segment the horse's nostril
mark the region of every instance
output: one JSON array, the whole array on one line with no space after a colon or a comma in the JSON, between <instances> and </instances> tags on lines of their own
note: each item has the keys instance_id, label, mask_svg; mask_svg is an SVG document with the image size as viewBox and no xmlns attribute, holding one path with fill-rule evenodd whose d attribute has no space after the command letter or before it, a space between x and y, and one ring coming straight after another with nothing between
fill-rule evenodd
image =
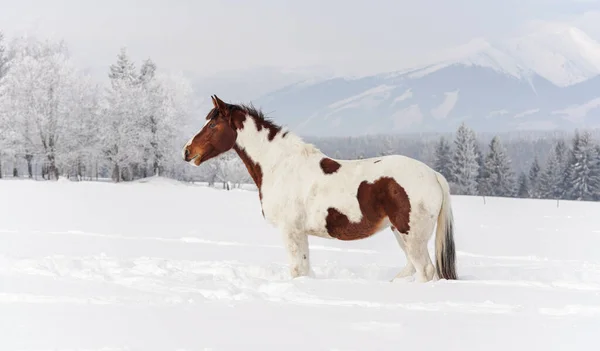
<instances>
[{"instance_id":1,"label":"horse's nostril","mask_svg":"<svg viewBox=\"0 0 600 351\"><path fill-rule=\"evenodd\" d=\"M186 148L184 152L184 154L187 158L188 157L190 153L189 149Z\"/></svg>"}]
</instances>

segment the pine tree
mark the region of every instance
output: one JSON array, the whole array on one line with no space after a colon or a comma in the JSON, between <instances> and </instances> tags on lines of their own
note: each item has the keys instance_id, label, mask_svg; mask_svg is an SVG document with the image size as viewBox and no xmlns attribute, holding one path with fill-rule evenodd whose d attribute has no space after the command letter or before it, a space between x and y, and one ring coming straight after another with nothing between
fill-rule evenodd
<instances>
[{"instance_id":1,"label":"pine tree","mask_svg":"<svg viewBox=\"0 0 600 351\"><path fill-rule=\"evenodd\" d=\"M140 69L140 74L138 79L141 84L146 84L154 79L156 71L157 68L155 63L150 59L146 59L143 63Z\"/></svg>"},{"instance_id":2,"label":"pine tree","mask_svg":"<svg viewBox=\"0 0 600 351\"><path fill-rule=\"evenodd\" d=\"M109 77L113 85L117 82L125 81L126 82L133 83L138 80L137 75L135 71L135 64L130 60L125 47L122 47L117 57L117 62L113 64L109 67Z\"/></svg>"},{"instance_id":3,"label":"pine tree","mask_svg":"<svg viewBox=\"0 0 600 351\"><path fill-rule=\"evenodd\" d=\"M562 195L563 174L561 170L560 157L555 149L550 152L544 169L539 178L539 194L541 198L548 199L560 199Z\"/></svg>"},{"instance_id":4,"label":"pine tree","mask_svg":"<svg viewBox=\"0 0 600 351\"><path fill-rule=\"evenodd\" d=\"M481 189L484 195L510 197L514 195L515 191L515 176L511 169L511 162L504 147L496 135L491 141L489 145L490 150L485 159L483 175L481 181Z\"/></svg>"},{"instance_id":5,"label":"pine tree","mask_svg":"<svg viewBox=\"0 0 600 351\"><path fill-rule=\"evenodd\" d=\"M591 135L587 130L580 134L577 130L573 140L570 160L567 171L567 197L574 200L594 200L600 190L600 169L599 158L596 147L592 142Z\"/></svg>"},{"instance_id":6,"label":"pine tree","mask_svg":"<svg viewBox=\"0 0 600 351\"><path fill-rule=\"evenodd\" d=\"M518 180L518 187L517 196L520 198L530 198L529 180L528 176L523 172L520 173Z\"/></svg>"},{"instance_id":7,"label":"pine tree","mask_svg":"<svg viewBox=\"0 0 600 351\"><path fill-rule=\"evenodd\" d=\"M559 199L564 198L566 192L567 186L567 175L568 157L569 149L566 144L564 140L560 139L556 143L554 150L558 165L561 181L557 184L557 188L555 193L555 197Z\"/></svg>"},{"instance_id":8,"label":"pine tree","mask_svg":"<svg viewBox=\"0 0 600 351\"><path fill-rule=\"evenodd\" d=\"M450 143L442 136L439 141L436 145L435 152L434 169L443 175L446 179L450 179L451 175L452 155Z\"/></svg>"},{"instance_id":9,"label":"pine tree","mask_svg":"<svg viewBox=\"0 0 600 351\"><path fill-rule=\"evenodd\" d=\"M598 179L597 185L594 194L594 200L599 201L600 201L600 145L596 144L594 148L596 156L597 167L596 170L596 175Z\"/></svg>"},{"instance_id":10,"label":"pine tree","mask_svg":"<svg viewBox=\"0 0 600 351\"><path fill-rule=\"evenodd\" d=\"M486 171L485 168L484 155L478 142L476 140L475 145L475 147L476 161L478 165L478 170L479 168L478 174L476 178L478 192L480 195L484 195L485 191L486 190L482 188L482 180L484 176Z\"/></svg>"},{"instance_id":11,"label":"pine tree","mask_svg":"<svg viewBox=\"0 0 600 351\"><path fill-rule=\"evenodd\" d=\"M529 181L530 197L533 198L540 198L539 189L539 181L541 169L538 158L539 157L535 156L530 169L528 177L529 177Z\"/></svg>"},{"instance_id":12,"label":"pine tree","mask_svg":"<svg viewBox=\"0 0 600 351\"><path fill-rule=\"evenodd\" d=\"M106 100L108 104L105 114L105 121L102 125L104 129L102 141L105 155L112 165L112 179L117 182L123 179L128 180L133 178L130 171L126 166L135 168L136 164L141 159L145 145L140 145L139 138L140 126L139 128L141 104L138 86L139 79L134 64L129 58L125 48L121 48L116 62L110 66L108 75L111 81L111 86L108 90Z\"/></svg>"},{"instance_id":13,"label":"pine tree","mask_svg":"<svg viewBox=\"0 0 600 351\"><path fill-rule=\"evenodd\" d=\"M479 164L477 163L476 144L476 137L474 131L467 127L464 121L459 127L454 141L455 145L455 151L453 156L451 169L452 173L451 181L455 184L456 190L459 194L468 195L473 195L477 194L477 179L479 172Z\"/></svg>"}]
</instances>

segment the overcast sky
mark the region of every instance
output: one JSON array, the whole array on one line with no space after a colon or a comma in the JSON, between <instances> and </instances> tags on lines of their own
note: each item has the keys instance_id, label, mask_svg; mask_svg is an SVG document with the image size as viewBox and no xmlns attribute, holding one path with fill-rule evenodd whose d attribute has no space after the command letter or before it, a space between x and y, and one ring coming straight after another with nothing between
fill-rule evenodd
<instances>
[{"instance_id":1,"label":"overcast sky","mask_svg":"<svg viewBox=\"0 0 600 351\"><path fill-rule=\"evenodd\" d=\"M243 69L259 66L297 67L318 65L332 67L340 74L362 74L399 69L417 64L437 51L467 42L477 36L493 40L514 34L533 21L559 21L574 23L596 39L600 39L600 0L374 0L230 0L212 1L190 0L97 0L0 0L0 29L10 36L26 33L66 39L74 57L84 65L103 69L113 62L120 46L126 46L135 60L151 57L162 67L190 71L203 75L222 70Z\"/></svg>"}]
</instances>

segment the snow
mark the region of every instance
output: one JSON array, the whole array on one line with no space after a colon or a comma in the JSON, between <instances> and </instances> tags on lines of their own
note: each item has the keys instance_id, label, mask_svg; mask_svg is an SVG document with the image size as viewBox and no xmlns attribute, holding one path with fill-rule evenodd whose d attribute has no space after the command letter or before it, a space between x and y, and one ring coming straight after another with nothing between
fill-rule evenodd
<instances>
[{"instance_id":1,"label":"snow","mask_svg":"<svg viewBox=\"0 0 600 351\"><path fill-rule=\"evenodd\" d=\"M327 106L334 111L330 113L338 112L344 109L360 107L367 108L372 108L378 106L381 102L389 97L391 93L397 86L383 84L367 90L363 92L342 100L337 101Z\"/></svg>"},{"instance_id":2,"label":"snow","mask_svg":"<svg viewBox=\"0 0 600 351\"><path fill-rule=\"evenodd\" d=\"M459 90L454 90L456 91L448 92L444 93L444 101L439 105L431 110L432 116L436 119L442 119L446 118L453 109L458 101L459 94Z\"/></svg>"},{"instance_id":3,"label":"snow","mask_svg":"<svg viewBox=\"0 0 600 351\"><path fill-rule=\"evenodd\" d=\"M451 65L453 63L451 62L442 62L440 63L432 64L425 67L416 69L407 74L407 76L411 79L417 79L422 78L437 71L445 68Z\"/></svg>"},{"instance_id":4,"label":"snow","mask_svg":"<svg viewBox=\"0 0 600 351\"><path fill-rule=\"evenodd\" d=\"M398 103L404 101L413 97L413 95L412 88L409 88L403 93L395 98L394 99L392 103L392 106L394 106Z\"/></svg>"},{"instance_id":5,"label":"snow","mask_svg":"<svg viewBox=\"0 0 600 351\"><path fill-rule=\"evenodd\" d=\"M0 180L0 350L288 350L434 350L495 350L540 348L545 350L588 349L595 343L600 321L600 221L597 215L600 203L556 201L485 198L453 196L460 280L417 283L412 281L388 282L406 262L390 230L356 243L310 238L311 257L317 277L290 280L280 234L262 220L257 191L236 189L229 191L157 178L130 183Z\"/></svg>"},{"instance_id":6,"label":"snow","mask_svg":"<svg viewBox=\"0 0 600 351\"><path fill-rule=\"evenodd\" d=\"M540 110L539 108L535 108L533 109L529 109L518 113L513 116L513 118L517 119L525 117L529 115L535 114L539 112Z\"/></svg>"}]
</instances>

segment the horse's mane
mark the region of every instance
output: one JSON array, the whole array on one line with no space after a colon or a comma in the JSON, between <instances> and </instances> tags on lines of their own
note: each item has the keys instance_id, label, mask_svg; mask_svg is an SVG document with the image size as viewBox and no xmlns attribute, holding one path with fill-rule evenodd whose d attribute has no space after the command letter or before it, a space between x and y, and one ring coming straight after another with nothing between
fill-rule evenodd
<instances>
[{"instance_id":1,"label":"horse's mane","mask_svg":"<svg viewBox=\"0 0 600 351\"><path fill-rule=\"evenodd\" d=\"M273 139L278 134L283 131L282 138L285 138L289 134L291 135L287 129L273 122L270 118L266 116L261 109L257 108L251 103L247 104L242 103L235 105L230 105L232 110L239 110L253 117L258 128L260 129L264 128L269 130L269 140ZM292 137L297 141L297 145L300 145L302 149L302 153L305 155L315 154L320 152L315 146L309 143L303 142L301 138L295 135Z\"/></svg>"},{"instance_id":2,"label":"horse's mane","mask_svg":"<svg viewBox=\"0 0 600 351\"><path fill-rule=\"evenodd\" d=\"M282 130L282 127L273 122L271 118L266 116L261 109L255 107L252 103L248 104L242 104L231 105L233 110L240 110L246 113L254 118L257 125L259 125L272 131L276 134Z\"/></svg>"}]
</instances>

